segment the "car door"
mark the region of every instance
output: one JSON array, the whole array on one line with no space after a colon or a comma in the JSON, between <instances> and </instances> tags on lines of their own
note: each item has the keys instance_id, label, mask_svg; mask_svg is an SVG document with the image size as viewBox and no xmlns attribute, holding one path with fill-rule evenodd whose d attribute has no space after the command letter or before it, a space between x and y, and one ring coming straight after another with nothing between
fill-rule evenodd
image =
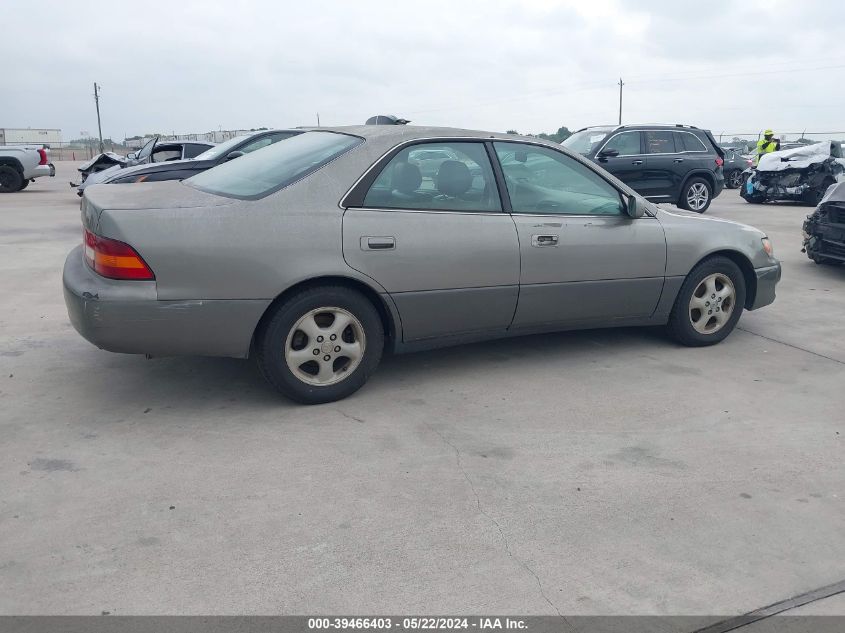
<instances>
[{"instance_id":1,"label":"car door","mask_svg":"<svg viewBox=\"0 0 845 633\"><path fill-rule=\"evenodd\" d=\"M445 140L424 144L425 149L441 151L456 158L442 161L431 178L424 178L418 165L410 161L411 153L423 144L405 145L374 169L381 171L366 188L360 203L355 202L346 209L343 218L343 254L348 265L375 280L390 294L399 312L405 341L471 333L504 331L510 323L516 306L519 278L519 249L515 225L510 216L503 212L489 156L483 142Z\"/></svg>"},{"instance_id":2,"label":"car door","mask_svg":"<svg viewBox=\"0 0 845 633\"><path fill-rule=\"evenodd\" d=\"M682 152L682 148L676 149L675 138L673 130L648 130L643 132L647 164L643 188L637 192L650 199L656 201L668 201L675 202L679 198L681 185L686 174L689 169L689 159Z\"/></svg>"},{"instance_id":3,"label":"car door","mask_svg":"<svg viewBox=\"0 0 845 633\"><path fill-rule=\"evenodd\" d=\"M641 132L632 130L619 132L612 135L597 153L595 161L598 165L609 172L632 188L639 192L644 183L646 164L646 158L642 149Z\"/></svg>"},{"instance_id":4,"label":"car door","mask_svg":"<svg viewBox=\"0 0 845 633\"><path fill-rule=\"evenodd\" d=\"M634 219L625 214L619 190L596 171L558 150L545 146L514 142L494 142L495 153L500 162L519 238L521 257L520 295L513 323L513 328L533 328L547 326L575 326L617 323L650 316L656 307L662 290L666 260L666 247L663 229L657 219L648 215Z\"/></svg>"}]
</instances>

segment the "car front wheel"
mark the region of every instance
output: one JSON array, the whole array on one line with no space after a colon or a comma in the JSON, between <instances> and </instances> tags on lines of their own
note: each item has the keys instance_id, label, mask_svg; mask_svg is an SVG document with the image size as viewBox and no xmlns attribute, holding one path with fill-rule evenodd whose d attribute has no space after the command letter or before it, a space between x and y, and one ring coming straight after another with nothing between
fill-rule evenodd
<instances>
[{"instance_id":1,"label":"car front wheel","mask_svg":"<svg viewBox=\"0 0 845 633\"><path fill-rule=\"evenodd\" d=\"M699 264L689 273L678 294L669 319L668 330L671 336L683 345L692 346L704 346L718 343L728 336L734 328L740 317L745 304L746 292L744 277L738 266L730 259L723 257L714 257Z\"/></svg>"},{"instance_id":2,"label":"car front wheel","mask_svg":"<svg viewBox=\"0 0 845 633\"><path fill-rule=\"evenodd\" d=\"M381 358L384 344L384 334L380 316L371 302L362 294L342 286L327 286L303 290L276 306L264 321L257 332L255 347L257 364L262 374L270 384L288 398L304 404L318 404L342 399L357 391L375 370Z\"/></svg>"},{"instance_id":3,"label":"car front wheel","mask_svg":"<svg viewBox=\"0 0 845 633\"><path fill-rule=\"evenodd\" d=\"M705 179L696 177L689 180L683 189L678 205L681 208L701 213L707 210L712 199L712 187Z\"/></svg>"},{"instance_id":4,"label":"car front wheel","mask_svg":"<svg viewBox=\"0 0 845 633\"><path fill-rule=\"evenodd\" d=\"M20 172L12 166L6 165L0 165L0 193L9 193L19 191L23 186L24 180Z\"/></svg>"}]
</instances>

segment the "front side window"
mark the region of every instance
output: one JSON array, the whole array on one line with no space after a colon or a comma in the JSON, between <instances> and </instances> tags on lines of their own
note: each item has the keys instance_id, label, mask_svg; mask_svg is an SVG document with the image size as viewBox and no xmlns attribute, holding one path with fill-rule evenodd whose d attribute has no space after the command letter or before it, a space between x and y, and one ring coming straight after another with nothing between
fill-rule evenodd
<instances>
[{"instance_id":1,"label":"front side window","mask_svg":"<svg viewBox=\"0 0 845 633\"><path fill-rule=\"evenodd\" d=\"M445 142L413 145L398 152L383 169L368 191L363 202L364 206L374 208L419 209L478 212L501 211L501 205L491 165L483 143L471 142Z\"/></svg>"},{"instance_id":2,"label":"front side window","mask_svg":"<svg viewBox=\"0 0 845 633\"><path fill-rule=\"evenodd\" d=\"M600 215L620 215L623 211L619 192L609 183L587 166L564 154L545 147L520 143L496 142L494 146L502 168L514 213L535 214Z\"/></svg>"},{"instance_id":3,"label":"front side window","mask_svg":"<svg viewBox=\"0 0 845 633\"><path fill-rule=\"evenodd\" d=\"M294 136L282 143L275 143L261 151L247 154L236 160L229 161L183 181L188 185L209 193L231 197L249 199L259 198L285 187L310 174L339 156L364 142L362 138L340 133L313 131Z\"/></svg>"},{"instance_id":4,"label":"front side window","mask_svg":"<svg viewBox=\"0 0 845 633\"><path fill-rule=\"evenodd\" d=\"M602 151L613 150L617 151L619 156L624 156L637 155L641 154L640 137L640 132L634 131L620 133L612 137L602 149Z\"/></svg>"},{"instance_id":5,"label":"front side window","mask_svg":"<svg viewBox=\"0 0 845 633\"><path fill-rule=\"evenodd\" d=\"M590 155L607 136L607 135L614 128L588 128L571 135L561 143L570 150L586 156Z\"/></svg>"}]
</instances>

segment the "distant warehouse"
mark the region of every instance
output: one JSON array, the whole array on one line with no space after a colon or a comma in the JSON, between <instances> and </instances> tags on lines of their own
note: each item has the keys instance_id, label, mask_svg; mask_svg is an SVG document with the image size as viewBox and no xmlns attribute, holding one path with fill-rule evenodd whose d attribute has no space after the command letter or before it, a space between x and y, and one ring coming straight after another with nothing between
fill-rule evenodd
<instances>
[{"instance_id":1,"label":"distant warehouse","mask_svg":"<svg viewBox=\"0 0 845 633\"><path fill-rule=\"evenodd\" d=\"M42 145L61 144L62 140L61 129L25 128L0 128L0 145Z\"/></svg>"}]
</instances>

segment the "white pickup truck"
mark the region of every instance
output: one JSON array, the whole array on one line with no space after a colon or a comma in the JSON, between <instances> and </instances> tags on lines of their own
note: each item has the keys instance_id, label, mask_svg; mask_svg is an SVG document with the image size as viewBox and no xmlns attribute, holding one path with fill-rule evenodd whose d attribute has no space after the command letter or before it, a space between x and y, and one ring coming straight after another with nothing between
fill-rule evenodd
<instances>
[{"instance_id":1,"label":"white pickup truck","mask_svg":"<svg viewBox=\"0 0 845 633\"><path fill-rule=\"evenodd\" d=\"M25 188L36 178L44 176L55 177L55 166L49 162L48 149L25 146L0 146L0 193L7 193L19 191Z\"/></svg>"}]
</instances>

